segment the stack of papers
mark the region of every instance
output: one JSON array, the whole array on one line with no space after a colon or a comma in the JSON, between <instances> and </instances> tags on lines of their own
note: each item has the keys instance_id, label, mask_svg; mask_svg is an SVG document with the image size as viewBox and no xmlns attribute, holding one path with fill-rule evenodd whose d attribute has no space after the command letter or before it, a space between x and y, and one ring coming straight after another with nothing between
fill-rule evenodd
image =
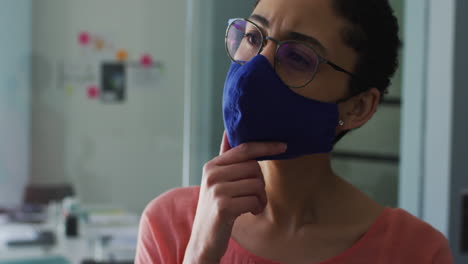
<instances>
[{"instance_id":1,"label":"stack of papers","mask_svg":"<svg viewBox=\"0 0 468 264\"><path fill-rule=\"evenodd\" d=\"M20 241L34 240L38 238L38 234L39 234L35 228L30 225L22 224L9 224L5 225L0 226L0 246L2 247L6 247L8 242L22 240Z\"/></svg>"}]
</instances>

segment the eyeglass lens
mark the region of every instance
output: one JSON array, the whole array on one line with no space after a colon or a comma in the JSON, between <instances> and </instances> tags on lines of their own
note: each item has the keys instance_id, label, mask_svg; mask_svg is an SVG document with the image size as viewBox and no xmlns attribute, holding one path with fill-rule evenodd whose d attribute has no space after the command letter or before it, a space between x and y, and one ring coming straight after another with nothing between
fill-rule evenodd
<instances>
[{"instance_id":1,"label":"eyeglass lens","mask_svg":"<svg viewBox=\"0 0 468 264\"><path fill-rule=\"evenodd\" d=\"M278 47L275 58L275 69L285 84L291 87L299 87L303 86L312 80L318 68L319 63L319 59L315 51L303 43L292 41L285 41ZM226 45L227 50L232 60L238 63L243 64L247 62L258 54L262 48L263 41L264 41L262 33L255 25L245 20L234 20L230 25L227 32Z\"/></svg>"}]
</instances>

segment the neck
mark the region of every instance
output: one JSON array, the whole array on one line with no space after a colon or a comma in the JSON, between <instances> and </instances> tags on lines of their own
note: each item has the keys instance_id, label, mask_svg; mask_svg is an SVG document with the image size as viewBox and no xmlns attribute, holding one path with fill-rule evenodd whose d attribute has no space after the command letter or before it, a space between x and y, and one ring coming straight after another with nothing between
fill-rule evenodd
<instances>
[{"instance_id":1,"label":"neck","mask_svg":"<svg viewBox=\"0 0 468 264\"><path fill-rule=\"evenodd\" d=\"M332 197L336 197L338 193L337 189L341 182L339 178L334 174L331 167L329 154L316 154L289 160L273 161L262 161L260 164L265 180L268 199L268 204L262 215L275 225L288 227L288 229L297 229L307 224L319 224L326 221L327 213L337 201Z\"/></svg>"}]
</instances>

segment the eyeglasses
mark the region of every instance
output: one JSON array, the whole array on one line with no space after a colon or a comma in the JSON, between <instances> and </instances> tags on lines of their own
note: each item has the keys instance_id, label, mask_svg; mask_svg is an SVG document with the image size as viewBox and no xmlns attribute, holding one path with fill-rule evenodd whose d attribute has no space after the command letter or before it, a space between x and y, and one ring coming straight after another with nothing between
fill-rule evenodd
<instances>
[{"instance_id":1,"label":"eyeglasses","mask_svg":"<svg viewBox=\"0 0 468 264\"><path fill-rule=\"evenodd\" d=\"M268 36L264 36L262 31L258 25L248 19L237 18L230 20L226 32L225 39L226 51L233 62L243 65L257 55L261 53L267 42L270 40L277 44L274 62L274 67L276 71L285 84L292 88L301 88L307 85L314 79L320 64L324 63L329 65L335 70L349 75L355 79L356 75L350 72L322 57L315 51L313 47L305 42L294 40L279 41Z\"/></svg>"}]
</instances>

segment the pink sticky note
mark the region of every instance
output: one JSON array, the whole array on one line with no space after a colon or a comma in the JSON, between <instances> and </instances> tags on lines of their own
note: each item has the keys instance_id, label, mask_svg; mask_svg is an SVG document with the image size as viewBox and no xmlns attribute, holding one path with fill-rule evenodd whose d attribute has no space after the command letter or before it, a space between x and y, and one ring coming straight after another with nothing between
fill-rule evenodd
<instances>
[{"instance_id":1,"label":"pink sticky note","mask_svg":"<svg viewBox=\"0 0 468 264\"><path fill-rule=\"evenodd\" d=\"M149 54L145 54L141 56L140 60L140 64L144 67L151 67L153 64L153 59L151 55Z\"/></svg>"},{"instance_id":2,"label":"pink sticky note","mask_svg":"<svg viewBox=\"0 0 468 264\"><path fill-rule=\"evenodd\" d=\"M78 36L78 43L83 46L85 46L89 44L90 40L90 34L87 32L80 32Z\"/></svg>"},{"instance_id":3,"label":"pink sticky note","mask_svg":"<svg viewBox=\"0 0 468 264\"><path fill-rule=\"evenodd\" d=\"M92 85L87 88L87 95L89 99L96 99L99 95L99 90L96 85Z\"/></svg>"}]
</instances>

